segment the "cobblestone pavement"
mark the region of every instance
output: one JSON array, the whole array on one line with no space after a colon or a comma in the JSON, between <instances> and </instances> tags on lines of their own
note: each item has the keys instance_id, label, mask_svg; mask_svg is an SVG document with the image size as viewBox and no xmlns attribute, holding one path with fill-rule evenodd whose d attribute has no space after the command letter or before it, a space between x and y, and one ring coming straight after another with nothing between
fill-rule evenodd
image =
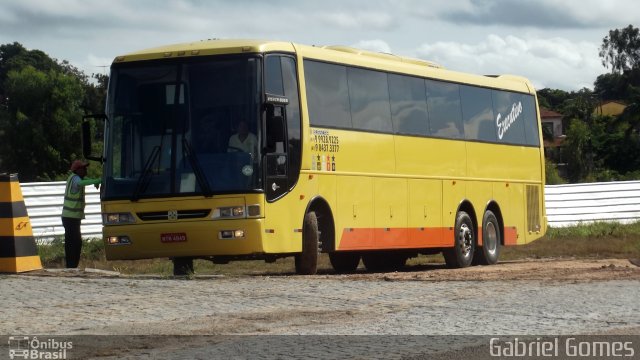
<instances>
[{"instance_id":1,"label":"cobblestone pavement","mask_svg":"<svg viewBox=\"0 0 640 360\"><path fill-rule=\"evenodd\" d=\"M103 334L118 335L490 335L495 334L544 335L604 333L629 329L637 334L640 327L640 280L564 281L520 280L460 281L387 281L383 278L347 279L337 276L300 277L294 276L203 277L194 280L138 278L0 275L1 310L0 334L9 335L53 334L62 335ZM246 358L265 357L264 346L273 350L283 346L269 346L269 341L288 342L302 337L283 337L245 336L216 337L213 345L210 337L187 337L187 341L169 341L170 336L146 345L134 357L151 358L211 358L212 350L221 355L220 345L229 351L241 349ZM387 347L380 340L387 337L369 337L358 347L354 337L346 337L345 346L356 354L382 355ZM333 340L317 358L350 358ZM412 343L421 351L407 353L413 356L425 350L423 337L394 337L405 344L402 348L407 351ZM442 336L435 347L446 344L456 338ZM258 342L254 346L238 345L247 341ZM284 358L278 352L271 358ZM128 352L115 356L122 359ZM394 358L386 354L383 358Z\"/></svg>"}]
</instances>

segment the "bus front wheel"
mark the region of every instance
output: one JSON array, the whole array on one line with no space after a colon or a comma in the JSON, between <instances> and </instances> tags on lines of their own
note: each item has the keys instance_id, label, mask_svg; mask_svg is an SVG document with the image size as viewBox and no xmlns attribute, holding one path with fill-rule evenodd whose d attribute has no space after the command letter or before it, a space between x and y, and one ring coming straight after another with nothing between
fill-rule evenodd
<instances>
[{"instance_id":1,"label":"bus front wheel","mask_svg":"<svg viewBox=\"0 0 640 360\"><path fill-rule=\"evenodd\" d=\"M476 238L473 223L470 216L465 211L460 211L457 213L454 230L454 247L446 249L443 252L446 264L449 268L462 268L471 266L476 245Z\"/></svg>"},{"instance_id":2,"label":"bus front wheel","mask_svg":"<svg viewBox=\"0 0 640 360\"><path fill-rule=\"evenodd\" d=\"M317 216L314 211L310 211L305 216L303 225L302 242L302 252L295 255L295 269L297 274L302 275L312 275L317 273L317 263L319 248L319 240L320 236Z\"/></svg>"}]
</instances>

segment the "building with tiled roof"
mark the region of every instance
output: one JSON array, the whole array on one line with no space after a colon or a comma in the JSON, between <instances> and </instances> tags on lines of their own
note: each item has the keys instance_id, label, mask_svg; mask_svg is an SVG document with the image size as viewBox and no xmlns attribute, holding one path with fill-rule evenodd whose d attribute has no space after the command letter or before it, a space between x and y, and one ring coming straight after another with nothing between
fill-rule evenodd
<instances>
[{"instance_id":1,"label":"building with tiled roof","mask_svg":"<svg viewBox=\"0 0 640 360\"><path fill-rule=\"evenodd\" d=\"M544 143L545 147L556 147L561 146L563 142L566 137L563 132L562 119L563 115L555 111L540 107L540 116L543 128L549 129L549 133L553 134L553 141L547 140L545 139Z\"/></svg>"},{"instance_id":2,"label":"building with tiled roof","mask_svg":"<svg viewBox=\"0 0 640 360\"><path fill-rule=\"evenodd\" d=\"M623 112L627 106L626 104L620 101L609 100L602 103L597 106L594 111L594 115L617 116Z\"/></svg>"}]
</instances>

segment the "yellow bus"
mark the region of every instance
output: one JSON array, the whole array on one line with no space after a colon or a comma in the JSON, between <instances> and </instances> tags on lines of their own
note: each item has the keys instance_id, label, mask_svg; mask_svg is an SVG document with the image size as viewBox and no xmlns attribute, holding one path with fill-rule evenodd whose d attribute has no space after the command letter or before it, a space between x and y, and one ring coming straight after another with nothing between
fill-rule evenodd
<instances>
[{"instance_id":1,"label":"yellow bus","mask_svg":"<svg viewBox=\"0 0 640 360\"><path fill-rule=\"evenodd\" d=\"M193 271L193 258L208 259L218 263L247 259L262 259L268 262L294 255L297 274L315 274L319 253L327 253L336 272L354 272L361 260L369 271L393 270L404 266L408 258L421 254L442 253L449 268L497 263L502 245L525 244L542 236L547 228L543 197L544 159L536 95L532 84L517 76L479 76L450 71L430 62L344 47L305 46L286 42L242 40L210 40L151 49L116 57L111 68L106 111L103 155L96 158L104 162L101 196L107 259L173 258L175 274ZM85 119L84 144L86 153L91 148L89 119Z\"/></svg>"}]
</instances>

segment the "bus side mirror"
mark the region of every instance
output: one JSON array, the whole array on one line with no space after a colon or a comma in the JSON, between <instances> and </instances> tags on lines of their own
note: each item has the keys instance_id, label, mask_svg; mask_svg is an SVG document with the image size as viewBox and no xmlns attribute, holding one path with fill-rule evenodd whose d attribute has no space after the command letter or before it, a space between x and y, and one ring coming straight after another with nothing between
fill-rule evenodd
<instances>
[{"instance_id":1,"label":"bus side mirror","mask_svg":"<svg viewBox=\"0 0 640 360\"><path fill-rule=\"evenodd\" d=\"M97 156L92 154L92 139L94 138L94 134L92 132L92 119L97 120L103 120L102 127L107 118L105 114L95 114L93 115L89 115L83 116L82 127L82 143L83 155L86 159L95 161L104 162L104 156Z\"/></svg>"}]
</instances>

